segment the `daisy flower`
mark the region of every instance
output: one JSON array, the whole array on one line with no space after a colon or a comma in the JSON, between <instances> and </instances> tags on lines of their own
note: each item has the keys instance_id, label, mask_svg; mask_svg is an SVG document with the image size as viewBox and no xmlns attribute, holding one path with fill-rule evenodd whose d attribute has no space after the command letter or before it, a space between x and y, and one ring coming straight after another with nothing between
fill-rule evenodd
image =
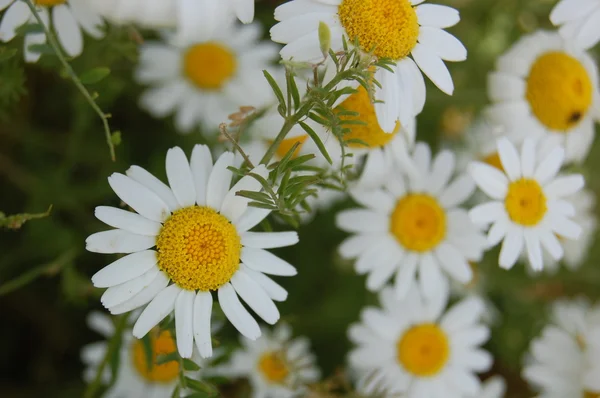
<instances>
[{"instance_id":1,"label":"daisy flower","mask_svg":"<svg viewBox=\"0 0 600 398\"><path fill-rule=\"evenodd\" d=\"M550 19L553 24L560 27L559 33L565 38L573 41L583 48L588 49L594 46L600 39L600 1L596 0L561 0L555 6L550 15Z\"/></svg>"},{"instance_id":2,"label":"daisy flower","mask_svg":"<svg viewBox=\"0 0 600 398\"><path fill-rule=\"evenodd\" d=\"M153 330L150 335L150 340L154 361L152 368L148 368L145 350L142 341L133 338L128 330L123 335L118 355L119 361L118 371L115 377L115 382L106 392L103 396L109 398L136 397L159 398L169 397L178 384L178 378L180 369L177 361L168 362L160 365L155 363L158 356L173 353L176 349L175 340L169 331L163 331ZM108 348L108 341L100 341L84 346L81 351L81 359L86 367L83 376L86 382L92 382ZM116 333L113 323L108 316L98 312L91 312L87 319L89 327L108 340ZM108 385L111 379L109 366L103 375L103 382ZM185 372L190 377L198 377L200 372ZM203 361L199 358L194 358L195 363L204 366Z\"/></svg>"},{"instance_id":3,"label":"daisy flower","mask_svg":"<svg viewBox=\"0 0 600 398\"><path fill-rule=\"evenodd\" d=\"M136 23L145 28L175 28L184 35L193 35L199 31L209 35L220 28L219 20L232 14L244 23L251 23L254 18L254 0L206 0L202 1L188 0L87 0L96 11L112 22L120 24Z\"/></svg>"},{"instance_id":4,"label":"daisy flower","mask_svg":"<svg viewBox=\"0 0 600 398\"><path fill-rule=\"evenodd\" d=\"M598 85L597 67L589 55L569 42L562 39L557 33L540 31L523 38L497 61L497 71L489 74L488 91L493 104L485 111L491 122L503 126L505 134L515 142L521 142L528 136L538 139L545 136L555 136L566 150L566 161L582 162L587 155L594 137L594 124L600 117L600 107Z\"/></svg>"},{"instance_id":5,"label":"daisy flower","mask_svg":"<svg viewBox=\"0 0 600 398\"><path fill-rule=\"evenodd\" d=\"M598 323L590 322L590 306L580 300L570 302L559 302L554 306L552 323L543 329L541 336L535 339L531 343L526 365L523 371L523 377L540 393L539 398L591 398L600 396L600 367L596 361L600 353L600 327Z\"/></svg>"},{"instance_id":6,"label":"daisy flower","mask_svg":"<svg viewBox=\"0 0 600 398\"><path fill-rule=\"evenodd\" d=\"M140 106L156 117L165 117L174 113L176 127L183 132L189 132L200 123L203 130L216 131L220 123L227 122L229 114L239 111L240 106L251 105L257 107L265 106L273 100L272 92L264 77L262 72L277 55L277 48L273 43L260 42L261 28L257 25L240 26L221 20L220 27L214 34L197 36L192 40L180 40L174 36L166 37L166 43L154 42L143 44L140 50L140 62L135 75L138 82L152 86L140 98Z\"/></svg>"},{"instance_id":7,"label":"daisy flower","mask_svg":"<svg viewBox=\"0 0 600 398\"><path fill-rule=\"evenodd\" d=\"M383 87L375 87L375 97L383 102L375 105L378 120L384 131L393 131L398 119L402 125L408 125L411 118L421 112L425 101L425 85L421 70L444 92L451 95L454 88L452 79L443 61L462 61L466 59L467 51L460 41L443 30L456 24L460 19L458 11L450 7L430 4L420 4L424 0L292 0L275 9L275 19L280 22L270 30L273 41L286 44L279 54L285 59L291 58L301 61L316 61L322 59L319 43L318 28L320 22L326 23L331 29L331 49L335 52L343 51L343 37L351 44L357 38L361 50L367 52L374 51L374 55L380 58L388 58L394 60L393 73L381 68L376 71L375 78Z\"/></svg>"},{"instance_id":8,"label":"daisy flower","mask_svg":"<svg viewBox=\"0 0 600 398\"><path fill-rule=\"evenodd\" d=\"M289 398L301 396L307 391L307 385L316 382L320 379L320 371L315 363L315 357L310 351L310 343L305 337L292 338L292 332L288 324L280 324L271 332L265 329L261 338L254 341L245 338L241 339L242 347L233 352L229 362L216 368L213 373L227 377L243 377L248 378L253 390L252 398Z\"/></svg>"},{"instance_id":9,"label":"daisy flower","mask_svg":"<svg viewBox=\"0 0 600 398\"><path fill-rule=\"evenodd\" d=\"M404 398L467 396L480 397L481 383L476 373L487 371L492 363L491 355L479 347L489 339L490 329L479 321L484 309L482 302L473 298L463 300L446 310L447 296L439 295L429 301L413 288L404 300L398 301L390 288L384 288L380 294L381 308L370 307L362 310L360 322L351 326L348 331L349 339L355 346L349 354L349 365L361 376L358 383L360 390L371 394L375 392L383 393L387 396L400 396Z\"/></svg>"},{"instance_id":10,"label":"daisy flower","mask_svg":"<svg viewBox=\"0 0 600 398\"><path fill-rule=\"evenodd\" d=\"M82 29L93 38L100 39L105 35L103 29L104 23L102 18L91 9L85 0L34 0L36 8L44 24L53 28L59 42L66 53L71 57L77 57L82 53L84 44ZM0 41L7 42L11 40L16 36L16 29L25 24L37 24L37 20L26 3L18 0L0 0L0 11L7 9L0 23ZM24 40L24 55L26 62L35 62L40 58L41 53L31 50L30 46L46 43L46 35L42 33L26 33Z\"/></svg>"},{"instance_id":11,"label":"daisy flower","mask_svg":"<svg viewBox=\"0 0 600 398\"><path fill-rule=\"evenodd\" d=\"M493 247L503 240L499 261L499 265L507 270L513 267L523 249L527 251L528 258L534 270L541 270L544 265L541 246L545 248L555 260L559 260L564 256L564 251L556 233L567 239L578 239L581 233L581 227L570 218L576 213L573 205L567 198L584 187L584 178L578 174L556 177L566 154L563 148L557 146L544 157L536 157L536 144L532 138L525 139L519 155L516 148L506 137L497 141L498 151L503 171L482 162L474 162L469 165L469 172L481 190L493 200L477 206L470 211L469 216L475 224L492 225L488 232L488 243Z\"/></svg>"},{"instance_id":12,"label":"daisy flower","mask_svg":"<svg viewBox=\"0 0 600 398\"><path fill-rule=\"evenodd\" d=\"M452 180L455 160L451 151L441 151L432 161L430 149L425 143L417 143L412 158L418 172L405 175L401 172L391 173L384 184L375 188L351 190L351 195L363 208L347 210L338 214L336 221L338 228L353 234L340 245L339 252L343 258L356 259L355 268L359 274L368 274L367 289L377 292L395 274L395 285L397 296L403 298L414 283L418 272L418 281L426 296L432 296L449 287L446 274L462 283L468 283L473 276L468 261L480 261L486 245L485 239L479 230L469 219L467 211L458 206L470 197L475 188L474 183L468 175L462 173Z\"/></svg>"},{"instance_id":13,"label":"daisy flower","mask_svg":"<svg viewBox=\"0 0 600 398\"><path fill-rule=\"evenodd\" d=\"M268 215L270 211L247 206L249 200L235 194L241 190L259 191L261 185L251 176L242 177L231 189L232 172L227 168L233 165L234 155L229 152L223 153L214 164L208 146L195 145L189 164L183 151L178 146L169 150L166 159L166 170L170 188L141 167L133 166L125 174L113 173L108 182L119 198L138 213L103 206L96 208L96 218L117 229L92 234L86 241L87 250L99 253L121 253L128 254L99 271L91 278L95 287L107 288L100 301L113 314L124 313L148 304L134 325L133 336L141 338L174 310L178 351L182 357L190 357L195 342L202 357L210 357L212 353L210 322L214 291L225 315L239 332L250 339L257 339L262 334L257 322L239 301L238 294L253 311L268 323L273 324L279 319L279 312L273 301L285 301L287 292L263 273L285 276L296 275L296 268L264 249L294 245L298 240L297 232L248 232ZM268 174L265 166L258 166L253 172L264 177Z\"/></svg>"},{"instance_id":14,"label":"daisy flower","mask_svg":"<svg viewBox=\"0 0 600 398\"><path fill-rule=\"evenodd\" d=\"M560 234L555 234L563 246L564 256L561 261L569 270L573 271L579 268L588 256L589 250L594 240L597 227L597 222L595 212L596 199L595 195L591 190L583 189L566 198L572 203L577 212L572 220L581 227L581 233L578 240L563 239ZM549 252L542 252L544 268L551 272L556 272L561 262L553 259ZM525 253L521 253L522 260L527 261Z\"/></svg>"}]
</instances>

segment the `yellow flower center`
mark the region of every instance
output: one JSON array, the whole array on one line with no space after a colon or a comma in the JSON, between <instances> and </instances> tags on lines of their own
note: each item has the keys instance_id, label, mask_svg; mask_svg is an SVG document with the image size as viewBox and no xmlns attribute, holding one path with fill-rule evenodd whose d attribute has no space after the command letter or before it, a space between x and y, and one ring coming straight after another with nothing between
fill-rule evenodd
<instances>
[{"instance_id":1,"label":"yellow flower center","mask_svg":"<svg viewBox=\"0 0 600 398\"><path fill-rule=\"evenodd\" d=\"M505 201L505 207L511 220L516 223L526 226L530 226L537 225L543 218L547 210L546 198L542 189L538 182L532 179L523 178L510 183Z\"/></svg>"},{"instance_id":2,"label":"yellow flower center","mask_svg":"<svg viewBox=\"0 0 600 398\"><path fill-rule=\"evenodd\" d=\"M336 108L337 113L343 109L347 111L357 112L360 116L354 116L340 115L340 120L360 121L367 124L361 125L348 125L344 127L349 128L349 132L344 135L344 140L360 140L367 144L369 148L380 147L389 143L400 129L400 125L398 121L392 133L387 133L382 130L378 122L375 112L374 106L370 99L368 92L364 87L359 86L358 91L351 95ZM355 148L365 148L365 146L357 142L350 142L349 146Z\"/></svg>"},{"instance_id":3,"label":"yellow flower center","mask_svg":"<svg viewBox=\"0 0 600 398\"><path fill-rule=\"evenodd\" d=\"M235 74L237 63L234 53L228 48L220 44L212 42L208 42L191 46L184 55L184 74L198 87L205 90L218 90Z\"/></svg>"},{"instance_id":4,"label":"yellow flower center","mask_svg":"<svg viewBox=\"0 0 600 398\"><path fill-rule=\"evenodd\" d=\"M300 143L296 149L292 155L292 159L295 159L298 155L300 150L307 139L309 135L302 135L297 137L287 138L282 140L276 151L276 154L280 160L289 152L296 143ZM270 146L274 141L269 141Z\"/></svg>"},{"instance_id":5,"label":"yellow flower center","mask_svg":"<svg viewBox=\"0 0 600 398\"><path fill-rule=\"evenodd\" d=\"M156 333L149 333L152 347L153 363L152 368L148 369L146 354L142 340L135 341L132 347L132 354L134 367L143 378L151 382L158 382L167 383L173 381L178 377L179 369L179 364L176 360L159 365L155 363L159 355L167 355L176 351L176 344L169 331L163 331L157 337Z\"/></svg>"},{"instance_id":6,"label":"yellow flower center","mask_svg":"<svg viewBox=\"0 0 600 398\"><path fill-rule=\"evenodd\" d=\"M406 57L416 45L419 31L419 25L416 13L409 0L343 0L338 9L338 14L342 25L351 41L357 38L361 49L367 52L374 50L376 56L389 58L396 60Z\"/></svg>"},{"instance_id":7,"label":"yellow flower center","mask_svg":"<svg viewBox=\"0 0 600 398\"><path fill-rule=\"evenodd\" d=\"M282 384L288 375L289 373L289 369L283 357L283 353L279 352L268 352L261 356L258 362L258 369L269 382L276 384Z\"/></svg>"},{"instance_id":8,"label":"yellow flower center","mask_svg":"<svg viewBox=\"0 0 600 398\"><path fill-rule=\"evenodd\" d=\"M409 194L398 201L391 217L390 228L391 232L402 246L409 250L419 252L425 252L430 250L438 245L442 241L446 234L446 214L436 199L426 194Z\"/></svg>"},{"instance_id":9,"label":"yellow flower center","mask_svg":"<svg viewBox=\"0 0 600 398\"><path fill-rule=\"evenodd\" d=\"M600 392L591 392L585 391L584 394L584 398L600 398Z\"/></svg>"},{"instance_id":10,"label":"yellow flower center","mask_svg":"<svg viewBox=\"0 0 600 398\"><path fill-rule=\"evenodd\" d=\"M527 81L526 97L534 114L543 125L550 129L566 132L578 124L586 114L592 102L592 82L585 67L576 59L571 56L561 52L549 52L539 57L532 66Z\"/></svg>"},{"instance_id":11,"label":"yellow flower center","mask_svg":"<svg viewBox=\"0 0 600 398\"><path fill-rule=\"evenodd\" d=\"M424 324L413 327L405 332L397 344L397 358L400 364L410 373L416 376L423 377L430 377L439 373L448 361L450 353L450 346L446 335L441 328L434 324Z\"/></svg>"},{"instance_id":12,"label":"yellow flower center","mask_svg":"<svg viewBox=\"0 0 600 398\"><path fill-rule=\"evenodd\" d=\"M483 158L482 160L489 165L495 167L500 170L504 171L501 160L497 151L493 153L488 155Z\"/></svg>"},{"instance_id":13,"label":"yellow flower center","mask_svg":"<svg viewBox=\"0 0 600 398\"><path fill-rule=\"evenodd\" d=\"M240 238L235 228L226 217L207 207L192 206L178 210L165 222L157 239L158 263L159 268L168 274L171 280L184 289L205 291L216 290L230 280L239 267L241 246Z\"/></svg>"},{"instance_id":14,"label":"yellow flower center","mask_svg":"<svg viewBox=\"0 0 600 398\"><path fill-rule=\"evenodd\" d=\"M34 2L36 5L49 7L58 5L62 4L66 2L66 0L35 0Z\"/></svg>"}]
</instances>

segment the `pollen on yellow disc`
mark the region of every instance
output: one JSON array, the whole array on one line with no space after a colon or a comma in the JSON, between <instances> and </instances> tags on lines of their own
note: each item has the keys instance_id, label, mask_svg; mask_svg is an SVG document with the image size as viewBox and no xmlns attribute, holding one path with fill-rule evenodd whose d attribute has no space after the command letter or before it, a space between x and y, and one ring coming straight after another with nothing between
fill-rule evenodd
<instances>
[{"instance_id":1,"label":"pollen on yellow disc","mask_svg":"<svg viewBox=\"0 0 600 398\"><path fill-rule=\"evenodd\" d=\"M276 150L276 154L279 159L283 158L292 148L296 143L300 143L292 155L292 159L295 159L298 155L300 150L307 139L309 135L303 135L295 137L283 139L280 144ZM274 141L269 141L270 146Z\"/></svg>"},{"instance_id":2,"label":"pollen on yellow disc","mask_svg":"<svg viewBox=\"0 0 600 398\"><path fill-rule=\"evenodd\" d=\"M489 165L495 167L500 170L502 171L504 170L502 164L500 157L497 151L484 157L482 160Z\"/></svg>"},{"instance_id":3,"label":"pollen on yellow disc","mask_svg":"<svg viewBox=\"0 0 600 398\"><path fill-rule=\"evenodd\" d=\"M288 375L289 373L289 369L283 357L283 353L279 352L269 352L264 354L260 357L257 365L259 370L266 379L272 383L277 384L282 384Z\"/></svg>"},{"instance_id":4,"label":"pollen on yellow disc","mask_svg":"<svg viewBox=\"0 0 600 398\"><path fill-rule=\"evenodd\" d=\"M438 374L443 368L449 359L450 351L449 343L446 335L442 329L435 324L422 324L411 328L404 333L397 343L397 358L399 363L410 373L416 376L423 377L429 377Z\"/></svg>"},{"instance_id":5,"label":"pollen on yellow disc","mask_svg":"<svg viewBox=\"0 0 600 398\"><path fill-rule=\"evenodd\" d=\"M46 7L54 6L65 3L67 1L65 0L36 0L33 2L37 5L42 6L48 6Z\"/></svg>"},{"instance_id":6,"label":"pollen on yellow disc","mask_svg":"<svg viewBox=\"0 0 600 398\"><path fill-rule=\"evenodd\" d=\"M541 187L538 182L532 179L523 178L509 184L507 195L505 199L505 207L510 218L515 223L526 226L533 226L538 224L543 218L547 210L547 202L546 197Z\"/></svg>"},{"instance_id":7,"label":"pollen on yellow disc","mask_svg":"<svg viewBox=\"0 0 600 398\"><path fill-rule=\"evenodd\" d=\"M239 267L241 246L240 238L235 228L226 217L207 207L193 206L175 211L164 224L157 238L157 249L158 265L160 269L167 273L170 279L182 288L189 290L214 291L230 280Z\"/></svg>"},{"instance_id":8,"label":"pollen on yellow disc","mask_svg":"<svg viewBox=\"0 0 600 398\"><path fill-rule=\"evenodd\" d=\"M549 129L566 132L578 124L587 113L592 103L593 91L592 83L587 71L580 61L563 52L548 52L539 57L534 63L527 79L526 98L530 105L533 113L540 122Z\"/></svg>"},{"instance_id":9,"label":"pollen on yellow disc","mask_svg":"<svg viewBox=\"0 0 600 398\"><path fill-rule=\"evenodd\" d=\"M430 250L437 246L444 238L446 234L446 215L444 210L435 198L426 194L409 194L399 200L391 216L390 225L390 230L400 244L405 248L412 251L421 252L425 252Z\"/></svg>"},{"instance_id":10,"label":"pollen on yellow disc","mask_svg":"<svg viewBox=\"0 0 600 398\"><path fill-rule=\"evenodd\" d=\"M584 394L584 398L600 398L600 392L591 392L585 391Z\"/></svg>"},{"instance_id":11,"label":"pollen on yellow disc","mask_svg":"<svg viewBox=\"0 0 600 398\"><path fill-rule=\"evenodd\" d=\"M397 122L394 130L389 133L384 132L379 125L373 104L370 99L368 92L364 87L359 86L358 91L351 95L336 108L337 113L343 110L355 112L360 116L339 115L341 120L361 121L366 124L360 125L355 124L344 126L351 130L343 136L345 140L360 140L366 144L371 148L383 146L391 141L400 129L400 123ZM365 145L355 142L351 142L347 145L354 148L365 148Z\"/></svg>"},{"instance_id":12,"label":"pollen on yellow disc","mask_svg":"<svg viewBox=\"0 0 600 398\"><path fill-rule=\"evenodd\" d=\"M179 372L179 362L175 361L171 361L163 364L156 364L157 357L160 355L167 355L176 351L176 345L174 339L169 331L163 331L159 334L150 332L150 337L152 349L153 360L153 365L149 370L144 346L141 340L135 341L132 347L132 354L134 367L142 377L149 381L167 383L177 379Z\"/></svg>"},{"instance_id":13,"label":"pollen on yellow disc","mask_svg":"<svg viewBox=\"0 0 600 398\"><path fill-rule=\"evenodd\" d=\"M184 73L197 87L207 90L215 90L219 89L234 75L237 65L237 61L233 52L228 48L218 43L208 42L191 46L184 55Z\"/></svg>"},{"instance_id":14,"label":"pollen on yellow disc","mask_svg":"<svg viewBox=\"0 0 600 398\"><path fill-rule=\"evenodd\" d=\"M419 32L419 25L416 13L409 0L343 0L338 9L338 14L342 25L351 41L358 39L361 49L368 52L374 49L374 54L379 57L384 57L398 60L407 56L416 45Z\"/></svg>"}]
</instances>

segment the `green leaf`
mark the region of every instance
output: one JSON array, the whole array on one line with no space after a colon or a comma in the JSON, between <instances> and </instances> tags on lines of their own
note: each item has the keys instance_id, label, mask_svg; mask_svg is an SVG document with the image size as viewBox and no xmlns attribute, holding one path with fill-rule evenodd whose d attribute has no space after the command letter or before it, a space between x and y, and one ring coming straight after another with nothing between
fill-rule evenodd
<instances>
[{"instance_id":1,"label":"green leaf","mask_svg":"<svg viewBox=\"0 0 600 398\"><path fill-rule=\"evenodd\" d=\"M28 47L28 50L32 52L48 55L55 55L54 49L48 44L44 43L40 43L42 44L33 44Z\"/></svg>"},{"instance_id":2,"label":"green leaf","mask_svg":"<svg viewBox=\"0 0 600 398\"><path fill-rule=\"evenodd\" d=\"M299 92L294 76L295 75L290 72L286 74L288 89L291 94L293 101L294 108L297 109L300 103L300 96Z\"/></svg>"},{"instance_id":3,"label":"green leaf","mask_svg":"<svg viewBox=\"0 0 600 398\"><path fill-rule=\"evenodd\" d=\"M333 163L331 158L328 153L322 141L316 132L309 126L305 123L303 122L299 122L300 125L311 138L314 141L322 155L323 155L330 165L331 164Z\"/></svg>"},{"instance_id":4,"label":"green leaf","mask_svg":"<svg viewBox=\"0 0 600 398\"><path fill-rule=\"evenodd\" d=\"M171 398L180 398L180 386L181 385L177 384L174 389L171 395Z\"/></svg>"},{"instance_id":5,"label":"green leaf","mask_svg":"<svg viewBox=\"0 0 600 398\"><path fill-rule=\"evenodd\" d=\"M121 144L122 140L121 132L120 131L116 131L111 134L111 141L115 147Z\"/></svg>"},{"instance_id":6,"label":"green leaf","mask_svg":"<svg viewBox=\"0 0 600 398\"><path fill-rule=\"evenodd\" d=\"M185 370L190 371L196 371L200 370L200 366L191 360L186 358L184 358L183 361L183 366Z\"/></svg>"},{"instance_id":7,"label":"green leaf","mask_svg":"<svg viewBox=\"0 0 600 398\"><path fill-rule=\"evenodd\" d=\"M286 103L285 98L281 90L277 84L274 78L270 75L268 71L264 70L263 69L263 73L268 82L277 98L279 102L280 109L280 113L282 110L285 115L286 106Z\"/></svg>"},{"instance_id":8,"label":"green leaf","mask_svg":"<svg viewBox=\"0 0 600 398\"><path fill-rule=\"evenodd\" d=\"M84 84L94 84L99 82L110 74L110 69L107 67L97 67L82 73L79 77L80 81Z\"/></svg>"},{"instance_id":9,"label":"green leaf","mask_svg":"<svg viewBox=\"0 0 600 398\"><path fill-rule=\"evenodd\" d=\"M141 340L143 348L145 360L146 362L146 368L149 372L153 370L154 364L154 356L151 338L149 333L147 333Z\"/></svg>"},{"instance_id":10,"label":"green leaf","mask_svg":"<svg viewBox=\"0 0 600 398\"><path fill-rule=\"evenodd\" d=\"M0 48L0 62L4 62L7 61L13 57L17 54L17 50L18 49L14 48L2 47L4 48Z\"/></svg>"},{"instance_id":11,"label":"green leaf","mask_svg":"<svg viewBox=\"0 0 600 398\"><path fill-rule=\"evenodd\" d=\"M40 33L45 33L45 31L44 26L38 23L28 23L30 24L26 24L22 25L15 30L16 34L20 36L23 36L27 34Z\"/></svg>"},{"instance_id":12,"label":"green leaf","mask_svg":"<svg viewBox=\"0 0 600 398\"><path fill-rule=\"evenodd\" d=\"M219 391L215 387L210 384L203 381L193 379L189 377L185 377L186 385L191 389L198 392L202 392L210 394L206 396L214 396Z\"/></svg>"},{"instance_id":13,"label":"green leaf","mask_svg":"<svg viewBox=\"0 0 600 398\"><path fill-rule=\"evenodd\" d=\"M170 362L179 360L179 356L177 352L176 351L169 354L163 355L159 355L156 360L156 365L161 365Z\"/></svg>"},{"instance_id":14,"label":"green leaf","mask_svg":"<svg viewBox=\"0 0 600 398\"><path fill-rule=\"evenodd\" d=\"M8 216L1 212L0 213L0 227L4 227L8 229L17 229L21 228L23 224L30 220L44 218L50 215L52 208L51 204L47 211L43 213L38 213L32 214L28 213L24 213Z\"/></svg>"},{"instance_id":15,"label":"green leaf","mask_svg":"<svg viewBox=\"0 0 600 398\"><path fill-rule=\"evenodd\" d=\"M272 204L265 204L267 203L253 201L248 203L248 206L264 209L273 210L278 210L277 206L276 206Z\"/></svg>"},{"instance_id":16,"label":"green leaf","mask_svg":"<svg viewBox=\"0 0 600 398\"><path fill-rule=\"evenodd\" d=\"M258 192L252 191L242 190L237 192L236 191L236 196L247 197L245 198L251 199L255 201L266 203L270 203L272 202L272 198L270 196L263 192Z\"/></svg>"}]
</instances>

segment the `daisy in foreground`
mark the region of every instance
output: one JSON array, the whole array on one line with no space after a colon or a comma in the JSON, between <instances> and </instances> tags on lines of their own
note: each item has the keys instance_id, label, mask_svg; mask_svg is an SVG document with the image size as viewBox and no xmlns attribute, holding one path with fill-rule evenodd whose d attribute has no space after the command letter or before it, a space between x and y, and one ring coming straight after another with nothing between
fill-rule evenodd
<instances>
[{"instance_id":1,"label":"daisy in foreground","mask_svg":"<svg viewBox=\"0 0 600 398\"><path fill-rule=\"evenodd\" d=\"M587 155L594 137L594 125L600 118L600 93L598 89L598 71L594 61L589 55L570 42L563 39L555 32L540 31L524 37L497 61L497 71L490 74L488 84L489 96L493 103L486 111L490 121L503 127L504 134L516 142L521 142L527 137L538 139L546 137L555 137L565 149L567 162L582 162Z\"/></svg>"},{"instance_id":2,"label":"daisy in foreground","mask_svg":"<svg viewBox=\"0 0 600 398\"><path fill-rule=\"evenodd\" d=\"M430 301L421 296L417 289L412 289L404 300L398 301L390 288L385 288L380 294L381 309L372 307L363 310L360 323L352 325L348 332L350 340L356 346L349 354L350 367L359 375L359 390L367 393L382 392L387 396L400 396L406 398L440 398L449 396L480 397L481 383L476 373L487 371L492 363L491 355L479 347L489 339L490 330L479 321L484 309L482 302L474 298L462 300L446 311L447 296L441 295Z\"/></svg>"},{"instance_id":3,"label":"daisy in foreground","mask_svg":"<svg viewBox=\"0 0 600 398\"><path fill-rule=\"evenodd\" d=\"M261 398L288 398L305 396L308 384L317 382L320 377L320 372L315 363L315 356L310 352L309 341L302 337L292 339L292 332L287 324L279 324L271 334L268 330L264 330L261 339L254 341L242 338L242 348L234 351L229 363L216 368L213 373L227 377L245 377L249 379L253 390L252 397Z\"/></svg>"},{"instance_id":4,"label":"daisy in foreground","mask_svg":"<svg viewBox=\"0 0 600 398\"><path fill-rule=\"evenodd\" d=\"M182 40L173 36L167 38L167 43L151 42L142 45L140 52L140 63L135 75L138 82L154 86L143 94L140 100L141 106L158 118L175 113L175 126L182 132L189 132L200 123L204 131L211 132L217 130L220 123L227 122L229 114L239 111L240 106L251 105L257 107L265 106L273 99L272 92L263 75L263 71L277 55L277 47L272 43L260 42L261 29L258 25L238 26L226 20L221 20L219 29L213 34L201 34Z\"/></svg>"},{"instance_id":5,"label":"daisy in foreground","mask_svg":"<svg viewBox=\"0 0 600 398\"><path fill-rule=\"evenodd\" d=\"M188 0L87 0L95 10L112 22L122 24L135 23L146 28L175 28L183 35L192 35L198 32L211 33L220 28L219 21L223 16L230 16L227 14L235 14L242 23L251 23L254 17L254 0L206 0L202 1Z\"/></svg>"},{"instance_id":6,"label":"daisy in foreground","mask_svg":"<svg viewBox=\"0 0 600 398\"><path fill-rule=\"evenodd\" d=\"M163 398L170 397L178 382L180 368L179 362L173 361L162 364L156 364L156 360L159 355L167 355L173 353L176 349L175 340L169 331L152 330L150 337L150 342L155 364L148 370L145 349L141 340L134 339L130 333L124 333L118 354L119 360L118 372L115 376L115 383L106 392L103 396L107 398L139 397L152 398ZM86 366L84 373L84 380L89 383L93 381L98 368L105 357L108 346L108 341L100 341L84 346L81 352L82 361ZM108 340L114 335L115 331L113 323L108 316L97 312L92 312L88 317L88 323L90 327ZM106 367L102 382L108 384L111 378L109 367ZM198 377L198 372L186 372L187 377ZM195 357L194 362L198 364L205 365Z\"/></svg>"},{"instance_id":7,"label":"daisy in foreground","mask_svg":"<svg viewBox=\"0 0 600 398\"><path fill-rule=\"evenodd\" d=\"M36 9L45 25L52 26L60 43L66 54L73 58L82 54L84 42L82 30L98 40L104 36L103 27L104 23L101 17L90 8L86 0L35 0ZM0 23L0 41L5 42L12 40L16 34L16 29L25 24L37 24L37 20L26 3L19 0L0 1L0 11L7 8ZM36 62L42 55L29 47L33 45L38 45L46 43L46 34L39 33L26 33L24 40L24 57L27 62Z\"/></svg>"},{"instance_id":8,"label":"daisy in foreground","mask_svg":"<svg viewBox=\"0 0 600 398\"><path fill-rule=\"evenodd\" d=\"M467 211L458 207L469 198L475 189L473 182L467 174L460 174L451 181L454 171L454 155L449 151L441 151L432 161L430 149L425 143L417 143L412 159L418 172L405 176L400 169L390 173L386 181L377 188L353 189L350 195L365 208L346 210L337 215L336 224L340 229L354 234L342 243L339 249L342 258L356 259L355 268L359 274L368 274L367 289L374 291L380 290L395 273L395 287L398 298L404 297L417 279L425 295L430 297L448 289L448 280L442 271L461 283L468 283L473 276L469 261L480 261L486 245L485 238L469 219Z\"/></svg>"},{"instance_id":9,"label":"daisy in foreground","mask_svg":"<svg viewBox=\"0 0 600 398\"><path fill-rule=\"evenodd\" d=\"M223 153L214 164L208 147L196 144L189 163L183 151L176 146L167 152L166 170L170 188L141 167L133 166L125 174L113 173L108 182L119 198L138 213L103 206L96 208L96 218L117 229L92 234L86 241L88 251L100 253L123 253L128 254L99 271L91 278L95 287L107 288L100 301L113 314L125 313L147 304L134 326L133 335L140 339L174 310L177 344L180 356L187 358L192 355L194 340L202 357L210 357L212 353L210 320L215 290L224 314L239 332L250 339L257 339L262 334L257 322L239 301L238 294L251 309L269 324L274 324L279 318L279 313L273 301L284 301L288 295L284 289L264 274L287 276L296 275L295 267L264 250L292 245L298 242L297 232L248 232L268 215L270 211L247 206L248 200L235 194L241 190L259 191L261 185L251 176L243 177L231 188L232 172L227 168L233 165L234 155L229 152ZM259 165L253 172L266 178L267 169Z\"/></svg>"},{"instance_id":10,"label":"daisy in foreground","mask_svg":"<svg viewBox=\"0 0 600 398\"><path fill-rule=\"evenodd\" d=\"M582 228L570 218L575 215L575 208L566 198L583 188L584 180L582 175L557 176L564 159L565 153L563 147L556 147L541 159L536 156L536 143L532 138L525 139L519 155L516 148L507 138L501 138L497 143L499 157L502 165L502 171L497 168L481 162L474 162L469 165L469 172L481 190L493 200L471 209L469 216L475 224L492 225L488 233L488 244L494 246L504 239L498 264L507 270L513 267L522 251L526 249L528 259L534 270L540 271L543 267L542 245L555 260L560 260L565 254L557 235L567 239L578 239Z\"/></svg>"},{"instance_id":11,"label":"daisy in foreground","mask_svg":"<svg viewBox=\"0 0 600 398\"><path fill-rule=\"evenodd\" d=\"M600 1L596 0L561 0L555 6L550 15L551 22L556 26L560 26L559 32L562 36L575 42L584 49L588 49L594 46L600 39Z\"/></svg>"},{"instance_id":12,"label":"daisy in foreground","mask_svg":"<svg viewBox=\"0 0 600 398\"><path fill-rule=\"evenodd\" d=\"M393 73L381 68L376 71L375 78L383 87L375 87L375 98L384 102L375 105L378 120L384 131L393 131L398 119L402 125L407 126L413 117L421 112L425 101L425 84L421 71L427 75L437 87L448 94L452 94L454 88L452 79L443 61L462 61L466 59L467 51L460 41L443 30L456 24L460 19L458 11L447 6L422 4L423 0L317 0L311 1L293 0L278 7L275 11L275 19L281 21L270 30L273 41L288 44L279 52L283 58L304 61L320 61L323 57L320 51L318 29L320 21L326 23L331 31L331 48L335 53L343 50L343 37L351 44L356 37L363 53L373 51L376 57L394 60Z\"/></svg>"},{"instance_id":13,"label":"daisy in foreground","mask_svg":"<svg viewBox=\"0 0 600 398\"><path fill-rule=\"evenodd\" d=\"M523 371L523 376L540 394L540 398L593 398L600 397L600 368L597 359L600 354L600 325L592 320L593 314L588 304L580 301L560 302L554 305L552 323L544 328L540 337L533 340L530 346L530 351L526 366Z\"/></svg>"}]
</instances>

